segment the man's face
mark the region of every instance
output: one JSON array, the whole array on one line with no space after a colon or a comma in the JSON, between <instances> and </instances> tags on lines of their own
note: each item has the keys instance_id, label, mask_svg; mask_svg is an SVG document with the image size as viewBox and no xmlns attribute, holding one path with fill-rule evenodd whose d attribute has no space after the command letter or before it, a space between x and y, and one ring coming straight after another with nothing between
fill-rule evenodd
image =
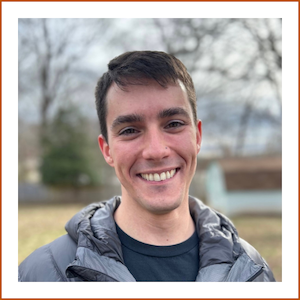
<instances>
[{"instance_id":1,"label":"man's face","mask_svg":"<svg viewBox=\"0 0 300 300\"><path fill-rule=\"evenodd\" d=\"M180 82L176 85L170 85L165 89L155 82L150 81L145 85L133 85L126 87L126 91L122 91L115 83L111 86L107 95L107 115L108 143L99 135L99 144L104 157L109 165L115 168L116 174L122 185L122 202L125 201L133 207L157 214L167 213L187 203L189 187L196 168L197 156L200 149L201 139L201 122L194 124L192 111L184 85Z\"/></svg>"}]
</instances>

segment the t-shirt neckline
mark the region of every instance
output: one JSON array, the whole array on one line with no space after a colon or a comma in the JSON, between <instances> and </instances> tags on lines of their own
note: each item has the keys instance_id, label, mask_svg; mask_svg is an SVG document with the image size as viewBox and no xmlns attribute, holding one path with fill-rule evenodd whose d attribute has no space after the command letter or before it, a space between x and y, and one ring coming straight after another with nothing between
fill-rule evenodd
<instances>
[{"instance_id":1,"label":"t-shirt neckline","mask_svg":"<svg viewBox=\"0 0 300 300\"><path fill-rule=\"evenodd\" d=\"M181 255L193 249L199 242L198 236L196 230L192 236L185 241L181 243L173 245L167 246L159 246L147 244L139 241L131 237L124 232L116 223L116 227L118 235L123 246L124 246L135 252L145 255L160 257L171 257Z\"/></svg>"}]
</instances>

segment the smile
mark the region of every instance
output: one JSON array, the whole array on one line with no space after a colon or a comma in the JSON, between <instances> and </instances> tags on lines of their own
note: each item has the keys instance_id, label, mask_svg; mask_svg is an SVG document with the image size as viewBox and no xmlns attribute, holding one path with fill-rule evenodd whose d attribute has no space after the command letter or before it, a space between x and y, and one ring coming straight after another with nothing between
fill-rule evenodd
<instances>
[{"instance_id":1,"label":"smile","mask_svg":"<svg viewBox=\"0 0 300 300\"><path fill-rule=\"evenodd\" d=\"M140 174L140 175L142 178L148 181L161 181L172 178L175 174L176 173L176 169L175 169L168 171L160 173L159 175L158 173Z\"/></svg>"}]
</instances>

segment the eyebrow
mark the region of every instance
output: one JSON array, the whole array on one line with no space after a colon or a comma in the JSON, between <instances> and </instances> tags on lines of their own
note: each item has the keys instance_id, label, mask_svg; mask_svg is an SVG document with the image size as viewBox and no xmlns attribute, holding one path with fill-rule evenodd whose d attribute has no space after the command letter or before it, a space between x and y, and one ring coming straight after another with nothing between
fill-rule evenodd
<instances>
[{"instance_id":1,"label":"eyebrow","mask_svg":"<svg viewBox=\"0 0 300 300\"><path fill-rule=\"evenodd\" d=\"M131 114L127 115L122 115L117 117L113 122L111 126L111 129L113 129L120 125L124 124L125 123L133 123L142 122L144 119L144 117L140 115L134 114Z\"/></svg>"},{"instance_id":2,"label":"eyebrow","mask_svg":"<svg viewBox=\"0 0 300 300\"><path fill-rule=\"evenodd\" d=\"M184 109L180 107L176 107L167 109L161 111L158 116L162 119L164 118L171 117L175 115L182 115L188 118L189 118L189 113Z\"/></svg>"}]
</instances>

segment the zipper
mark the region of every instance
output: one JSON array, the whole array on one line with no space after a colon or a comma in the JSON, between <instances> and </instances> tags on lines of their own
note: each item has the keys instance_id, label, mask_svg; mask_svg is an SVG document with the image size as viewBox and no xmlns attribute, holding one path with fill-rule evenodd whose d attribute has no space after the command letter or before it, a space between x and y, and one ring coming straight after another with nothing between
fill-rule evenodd
<instances>
[{"instance_id":1,"label":"zipper","mask_svg":"<svg viewBox=\"0 0 300 300\"><path fill-rule=\"evenodd\" d=\"M246 282L248 282L252 281L260 275L263 271L263 266L258 272L249 278Z\"/></svg>"}]
</instances>

